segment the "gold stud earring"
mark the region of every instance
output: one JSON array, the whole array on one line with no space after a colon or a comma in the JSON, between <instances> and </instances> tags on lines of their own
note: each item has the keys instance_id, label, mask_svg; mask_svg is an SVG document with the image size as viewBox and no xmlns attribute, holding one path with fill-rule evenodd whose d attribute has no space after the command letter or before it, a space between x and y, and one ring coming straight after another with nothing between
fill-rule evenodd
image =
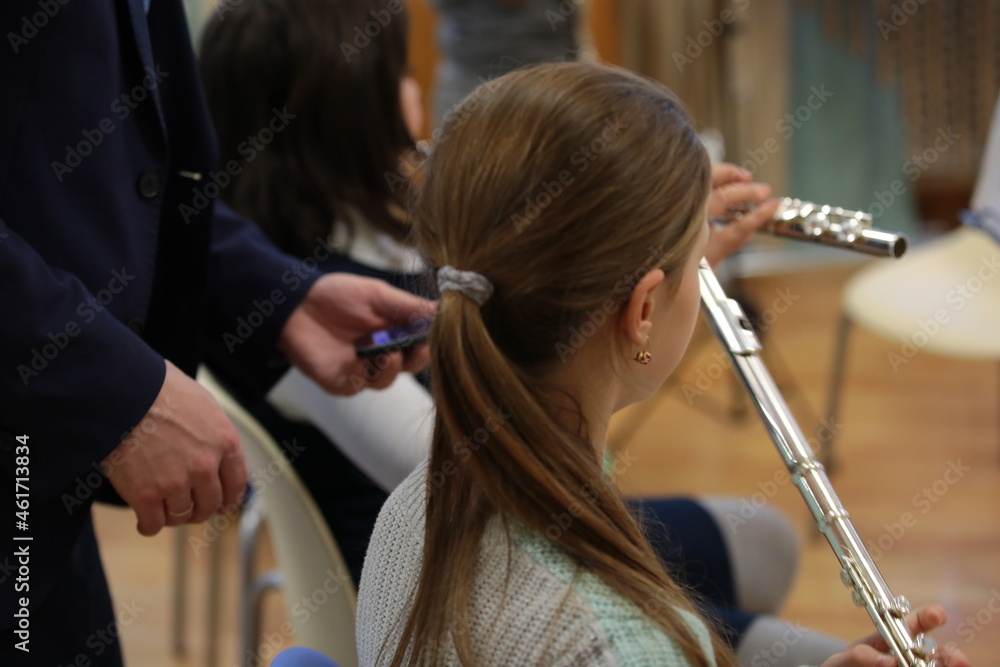
<instances>
[{"instance_id":1,"label":"gold stud earring","mask_svg":"<svg viewBox=\"0 0 1000 667\"><path fill-rule=\"evenodd\" d=\"M640 351L635 355L634 360L643 365L646 365L650 363L652 358L652 354L648 351Z\"/></svg>"}]
</instances>

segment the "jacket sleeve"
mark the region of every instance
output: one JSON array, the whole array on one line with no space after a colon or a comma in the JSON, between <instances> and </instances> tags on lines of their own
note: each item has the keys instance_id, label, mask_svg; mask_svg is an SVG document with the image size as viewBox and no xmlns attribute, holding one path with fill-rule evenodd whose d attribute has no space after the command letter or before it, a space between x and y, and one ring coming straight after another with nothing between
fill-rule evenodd
<instances>
[{"instance_id":1,"label":"jacket sleeve","mask_svg":"<svg viewBox=\"0 0 1000 667\"><path fill-rule=\"evenodd\" d=\"M5 321L0 328L0 434L7 443L15 436L28 435L32 453L32 497L39 499L53 497L76 479L93 472L98 463L117 446L146 413L160 391L165 375L165 361L106 309L73 274L49 266L33 248L0 220L0 310ZM0 464L13 475L13 457L3 456Z\"/></svg>"},{"instance_id":2,"label":"jacket sleeve","mask_svg":"<svg viewBox=\"0 0 1000 667\"><path fill-rule=\"evenodd\" d=\"M212 243L209 267L209 311L205 345L207 356L216 359L228 359L227 368L245 369L245 378L226 377L230 382L235 381L253 389L255 395L261 395L288 369L288 363L276 348L278 338L289 317L321 274L314 260L299 260L278 250L255 224L237 214L222 202L216 202L212 231Z\"/></svg>"}]
</instances>

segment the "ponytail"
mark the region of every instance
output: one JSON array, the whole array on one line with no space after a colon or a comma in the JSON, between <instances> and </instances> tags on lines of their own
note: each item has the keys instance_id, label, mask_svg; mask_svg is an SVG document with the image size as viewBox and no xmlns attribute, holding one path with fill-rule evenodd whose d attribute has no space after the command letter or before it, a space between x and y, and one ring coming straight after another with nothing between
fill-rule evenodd
<instances>
[{"instance_id":1,"label":"ponytail","mask_svg":"<svg viewBox=\"0 0 1000 667\"><path fill-rule=\"evenodd\" d=\"M546 382L546 376L562 362L557 351L571 329L605 303L623 304L629 290L616 289L625 272L640 274L659 266L672 279L690 254L702 220L697 220L708 192L710 170L705 153L677 101L664 88L621 70L593 65L558 64L520 70L493 82L487 97L453 115L431 161L414 216L414 230L420 248L433 266L449 265L486 276L495 291L482 305L455 290L444 292L430 335L432 388L437 410L428 471L426 523L422 571L392 664L438 665L453 645L463 665L475 664L474 638L468 634L478 549L490 522L498 520L505 531L520 525L545 538L636 606L676 642L692 665L732 664L732 657L716 637L712 656L707 655L681 611L695 613L683 592L665 571L600 462L582 413L569 397ZM564 185L526 226L522 221L525 203L538 201L538 187L555 179ZM578 146L600 146L594 137L605 137L598 159L570 173ZM613 111L620 134L608 140L608 109ZM647 262L650 246L662 248L654 267ZM460 573L441 586L441 574Z\"/></svg>"}]
</instances>

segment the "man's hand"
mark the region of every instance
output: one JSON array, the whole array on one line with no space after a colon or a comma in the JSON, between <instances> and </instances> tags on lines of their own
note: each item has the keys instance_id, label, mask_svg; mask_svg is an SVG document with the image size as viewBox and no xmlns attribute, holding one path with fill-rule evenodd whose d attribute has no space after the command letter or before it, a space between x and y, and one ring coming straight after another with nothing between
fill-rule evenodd
<instances>
[{"instance_id":1,"label":"man's hand","mask_svg":"<svg viewBox=\"0 0 1000 667\"><path fill-rule=\"evenodd\" d=\"M748 242L752 235L772 219L778 205L778 199L766 201L771 194L770 185L751 182L752 176L749 172L732 164L725 163L712 166L712 180L713 188L709 197L707 213L710 219L723 217L728 209L744 204L757 204L756 208L744 214L741 219L723 226L715 227L705 252L705 257L713 267Z\"/></svg>"},{"instance_id":2,"label":"man's hand","mask_svg":"<svg viewBox=\"0 0 1000 667\"><path fill-rule=\"evenodd\" d=\"M898 663L893 656L888 654L889 648L884 639L877 632L857 642L824 662L822 667L895 667ZM944 608L937 604L924 606L909 615L907 621L912 634L926 633L944 625L947 619ZM956 650L940 650L933 656L937 664L946 667L971 667L967 659L961 651Z\"/></svg>"},{"instance_id":3,"label":"man's hand","mask_svg":"<svg viewBox=\"0 0 1000 667\"><path fill-rule=\"evenodd\" d=\"M354 341L377 330L410 323L417 318L433 314L434 304L392 287L380 280L345 274L326 274L316 281L300 305L291 315L280 336L279 345L295 366L331 394L351 395L366 387L383 388L389 386L400 371L419 371L427 365L429 358L427 347L422 345L407 352L392 352L367 361L356 358Z\"/></svg>"},{"instance_id":4,"label":"man's hand","mask_svg":"<svg viewBox=\"0 0 1000 667\"><path fill-rule=\"evenodd\" d=\"M139 532L147 536L157 534L163 527L204 521L222 508L238 503L247 482L247 468L235 429L211 394L167 360L164 383L157 398L144 418L121 444L103 460L101 465L115 489L137 514Z\"/></svg>"}]
</instances>

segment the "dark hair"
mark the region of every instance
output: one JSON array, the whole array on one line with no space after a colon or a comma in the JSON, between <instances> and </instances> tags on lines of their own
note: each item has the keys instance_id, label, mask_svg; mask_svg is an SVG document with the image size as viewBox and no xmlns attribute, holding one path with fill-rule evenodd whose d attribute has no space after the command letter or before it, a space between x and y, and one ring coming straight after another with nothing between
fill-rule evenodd
<instances>
[{"instance_id":1,"label":"dark hair","mask_svg":"<svg viewBox=\"0 0 1000 667\"><path fill-rule=\"evenodd\" d=\"M287 252L300 256L312 253L317 237L327 237L335 220L348 221L360 214L367 222L401 240L409 230L403 219L408 204L406 188L393 187L385 174L398 173L401 153L414 145L400 109L400 83L407 69L408 16L401 0L243 0L238 4L223 4L206 25L201 42L201 70L221 147L221 165L235 159L242 169L221 195L236 211L255 219L275 244ZM283 110L293 117L262 151L246 141L259 133Z\"/></svg>"}]
</instances>

